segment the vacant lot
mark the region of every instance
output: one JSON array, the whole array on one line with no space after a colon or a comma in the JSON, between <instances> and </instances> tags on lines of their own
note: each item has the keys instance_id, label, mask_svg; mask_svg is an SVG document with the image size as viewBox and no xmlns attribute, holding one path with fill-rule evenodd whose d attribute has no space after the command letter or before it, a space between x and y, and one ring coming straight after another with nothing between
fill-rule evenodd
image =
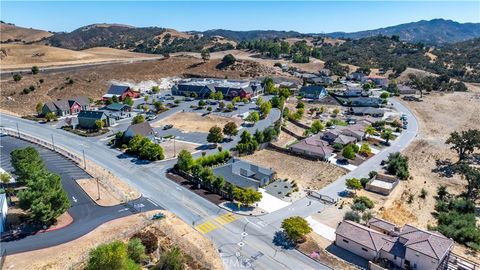
<instances>
[{"instance_id":1,"label":"vacant lot","mask_svg":"<svg viewBox=\"0 0 480 270\"><path fill-rule=\"evenodd\" d=\"M176 155L182 150L186 150L191 153L197 151L196 148L200 145L187 142L175 140L175 143L173 140L169 140L161 143L160 144L164 151L165 159L173 158Z\"/></svg>"},{"instance_id":2,"label":"vacant lot","mask_svg":"<svg viewBox=\"0 0 480 270\"><path fill-rule=\"evenodd\" d=\"M118 198L119 196L106 188L102 182L102 184L98 183L98 186L95 178L91 178L89 179L80 179L76 180L76 181L88 195L92 200L96 203L101 206L111 206L121 204L122 200ZM99 191L100 193L100 199L99 196Z\"/></svg>"},{"instance_id":3,"label":"vacant lot","mask_svg":"<svg viewBox=\"0 0 480 270\"><path fill-rule=\"evenodd\" d=\"M183 253L188 254L195 259L196 267L204 267L214 269L223 269L219 254L210 241L205 238L191 227L169 212L162 211L166 216L166 218L158 221L153 221L149 220L153 214L159 211L152 211L122 218L108 222L100 226L91 232L73 241L53 247L44 249L7 256L5 262L4 269L83 269L85 262L88 258L89 251L100 244L110 242L116 240L127 240L133 234L138 231L145 230L150 230L158 236L161 249L175 245L179 247Z\"/></svg>"},{"instance_id":4,"label":"vacant lot","mask_svg":"<svg viewBox=\"0 0 480 270\"><path fill-rule=\"evenodd\" d=\"M179 112L157 122L152 126L157 127L161 127L167 124L173 124L174 128L180 129L180 130L188 132L201 132L208 133L211 127L216 126L223 128L224 125L229 122L235 122L239 127L243 120L236 117L224 117L212 114L204 116L198 113L186 112Z\"/></svg>"},{"instance_id":5,"label":"vacant lot","mask_svg":"<svg viewBox=\"0 0 480 270\"><path fill-rule=\"evenodd\" d=\"M343 169L331 164L319 161L313 161L285 154L270 150L263 150L255 152L253 155L246 156L241 158L264 167L271 168L277 172L279 178L293 180L297 182L302 189L319 189L334 181L347 172Z\"/></svg>"},{"instance_id":6,"label":"vacant lot","mask_svg":"<svg viewBox=\"0 0 480 270\"><path fill-rule=\"evenodd\" d=\"M77 51L65 49L42 45L6 44L2 44L0 48L2 51L2 69L30 68L34 65L41 67L83 64L127 59L134 58L157 58L160 56L150 54L136 53L117 49L102 47L87 49L88 50Z\"/></svg>"}]
</instances>

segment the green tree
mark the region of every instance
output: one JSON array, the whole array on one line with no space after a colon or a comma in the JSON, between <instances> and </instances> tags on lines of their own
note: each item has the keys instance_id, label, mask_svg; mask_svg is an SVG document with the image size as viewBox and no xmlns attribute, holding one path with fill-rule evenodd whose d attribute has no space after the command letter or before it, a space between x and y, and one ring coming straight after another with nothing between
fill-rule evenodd
<instances>
[{"instance_id":1,"label":"green tree","mask_svg":"<svg viewBox=\"0 0 480 270\"><path fill-rule=\"evenodd\" d=\"M179 153L177 163L180 170L188 172L190 169L194 164L194 160L191 154L191 153L184 149L182 149Z\"/></svg>"},{"instance_id":2,"label":"green tree","mask_svg":"<svg viewBox=\"0 0 480 270\"><path fill-rule=\"evenodd\" d=\"M228 54L224 56L222 60L222 63L224 63L224 65L229 66L235 63L236 62L236 58L231 54Z\"/></svg>"},{"instance_id":3,"label":"green tree","mask_svg":"<svg viewBox=\"0 0 480 270\"><path fill-rule=\"evenodd\" d=\"M120 241L116 241L106 244L102 244L97 247L90 252L89 257L86 268L86 270L105 270L109 269L128 270L140 269L140 265L136 265L134 261L128 258L128 249L126 244Z\"/></svg>"},{"instance_id":4,"label":"green tree","mask_svg":"<svg viewBox=\"0 0 480 270\"><path fill-rule=\"evenodd\" d=\"M39 69L38 66L32 66L31 71L33 75L34 73L34 75L39 73Z\"/></svg>"},{"instance_id":5,"label":"green tree","mask_svg":"<svg viewBox=\"0 0 480 270\"><path fill-rule=\"evenodd\" d=\"M467 183L466 188L465 197L470 200L475 201L475 200L478 196L480 189L480 169L471 166L465 162L461 162L457 163L454 167L454 168L457 173L461 174L464 179L465 179Z\"/></svg>"},{"instance_id":6,"label":"green tree","mask_svg":"<svg viewBox=\"0 0 480 270\"><path fill-rule=\"evenodd\" d=\"M139 114L140 115L136 115L134 118L133 116L132 123L130 124L134 125L132 124L137 124L145 122L145 120L144 116Z\"/></svg>"},{"instance_id":7,"label":"green tree","mask_svg":"<svg viewBox=\"0 0 480 270\"><path fill-rule=\"evenodd\" d=\"M376 131L376 130L372 125L368 125L365 129L365 133L369 135L370 136L374 135Z\"/></svg>"},{"instance_id":8,"label":"green tree","mask_svg":"<svg viewBox=\"0 0 480 270\"><path fill-rule=\"evenodd\" d=\"M139 238L133 238L129 240L127 248L128 253L128 257L137 263L141 263L143 260L147 258L146 254L145 247Z\"/></svg>"},{"instance_id":9,"label":"green tree","mask_svg":"<svg viewBox=\"0 0 480 270\"><path fill-rule=\"evenodd\" d=\"M350 145L348 145L343 149L342 156L348 159L352 159L351 160L355 159L355 152L352 146L352 145L348 144Z\"/></svg>"},{"instance_id":10,"label":"green tree","mask_svg":"<svg viewBox=\"0 0 480 270\"><path fill-rule=\"evenodd\" d=\"M241 100L240 96L237 96L233 98L231 102L231 103L235 105L237 103L241 101Z\"/></svg>"},{"instance_id":11,"label":"green tree","mask_svg":"<svg viewBox=\"0 0 480 270\"><path fill-rule=\"evenodd\" d=\"M214 99L217 100L223 100L224 98L223 93L220 91L218 91L214 93Z\"/></svg>"},{"instance_id":12,"label":"green tree","mask_svg":"<svg viewBox=\"0 0 480 270\"><path fill-rule=\"evenodd\" d=\"M119 101L119 100L118 96L115 95L111 97L112 104L113 103L118 103Z\"/></svg>"},{"instance_id":13,"label":"green tree","mask_svg":"<svg viewBox=\"0 0 480 270\"><path fill-rule=\"evenodd\" d=\"M162 102L158 101L155 101L153 104L157 112L157 113L162 111L165 110L165 107L164 107Z\"/></svg>"},{"instance_id":14,"label":"green tree","mask_svg":"<svg viewBox=\"0 0 480 270\"><path fill-rule=\"evenodd\" d=\"M398 152L395 153L391 153L388 158L387 160L386 169L388 173L397 176L401 179L405 180L409 177L408 158L409 157L403 156Z\"/></svg>"},{"instance_id":15,"label":"green tree","mask_svg":"<svg viewBox=\"0 0 480 270\"><path fill-rule=\"evenodd\" d=\"M181 270L185 269L185 260L182 254L178 248L174 246L174 248L162 253L160 257L159 261L155 267L154 270Z\"/></svg>"},{"instance_id":16,"label":"green tree","mask_svg":"<svg viewBox=\"0 0 480 270\"><path fill-rule=\"evenodd\" d=\"M370 147L367 143L363 143L360 148L359 150L359 154L364 155L362 156L368 157L372 152L371 148Z\"/></svg>"},{"instance_id":17,"label":"green tree","mask_svg":"<svg viewBox=\"0 0 480 270\"><path fill-rule=\"evenodd\" d=\"M262 193L250 188L242 189L244 188L235 188L233 192L233 198L238 202L244 205L248 206L254 203L259 202L262 198Z\"/></svg>"},{"instance_id":18,"label":"green tree","mask_svg":"<svg viewBox=\"0 0 480 270\"><path fill-rule=\"evenodd\" d=\"M268 102L264 102L260 107L260 110L262 114L263 117L266 117L270 112L272 108L272 103L271 105L270 101L266 101Z\"/></svg>"},{"instance_id":19,"label":"green tree","mask_svg":"<svg viewBox=\"0 0 480 270\"><path fill-rule=\"evenodd\" d=\"M22 76L20 74L16 73L17 74L13 74L13 76L12 76L14 81L17 82L21 80L22 78Z\"/></svg>"},{"instance_id":20,"label":"green tree","mask_svg":"<svg viewBox=\"0 0 480 270\"><path fill-rule=\"evenodd\" d=\"M384 129L381 133L381 138L384 139L385 139L386 143L390 143L388 142L396 137L393 135L393 131L390 129Z\"/></svg>"},{"instance_id":21,"label":"green tree","mask_svg":"<svg viewBox=\"0 0 480 270\"><path fill-rule=\"evenodd\" d=\"M203 49L201 52L201 57L204 62L207 62L210 58L210 53L207 49Z\"/></svg>"},{"instance_id":22,"label":"green tree","mask_svg":"<svg viewBox=\"0 0 480 270\"><path fill-rule=\"evenodd\" d=\"M229 122L224 126L223 131L223 133L231 138L232 136L236 136L238 133L238 128L235 122Z\"/></svg>"},{"instance_id":23,"label":"green tree","mask_svg":"<svg viewBox=\"0 0 480 270\"><path fill-rule=\"evenodd\" d=\"M346 187L349 189L356 191L362 189L362 185L360 180L356 178L351 178L346 180Z\"/></svg>"},{"instance_id":24,"label":"green tree","mask_svg":"<svg viewBox=\"0 0 480 270\"><path fill-rule=\"evenodd\" d=\"M466 159L473 153L475 149L480 149L480 130L469 129L469 130L460 132L455 131L449 135L451 136L446 140L446 144L452 144L451 149L456 151L459 157L459 161L462 161Z\"/></svg>"},{"instance_id":25,"label":"green tree","mask_svg":"<svg viewBox=\"0 0 480 270\"><path fill-rule=\"evenodd\" d=\"M219 176L217 177L216 177L213 183L213 186L217 192L220 192L224 187L226 182L223 176Z\"/></svg>"},{"instance_id":26,"label":"green tree","mask_svg":"<svg viewBox=\"0 0 480 270\"><path fill-rule=\"evenodd\" d=\"M319 120L314 120L312 123L312 124L309 130L310 130L311 133L316 134L322 131L325 127Z\"/></svg>"},{"instance_id":27,"label":"green tree","mask_svg":"<svg viewBox=\"0 0 480 270\"><path fill-rule=\"evenodd\" d=\"M312 229L309 225L309 223L302 217L298 216L294 216L286 219L282 221L281 227L289 238L294 242L298 242L300 239L304 238L306 234L311 233Z\"/></svg>"},{"instance_id":28,"label":"green tree","mask_svg":"<svg viewBox=\"0 0 480 270\"><path fill-rule=\"evenodd\" d=\"M228 111L230 111L230 112L234 110L234 105L232 103L228 103L230 104L226 104L228 105L226 106Z\"/></svg>"},{"instance_id":29,"label":"green tree","mask_svg":"<svg viewBox=\"0 0 480 270\"><path fill-rule=\"evenodd\" d=\"M262 97L258 97L255 103L259 108L264 102L263 98Z\"/></svg>"},{"instance_id":30,"label":"green tree","mask_svg":"<svg viewBox=\"0 0 480 270\"><path fill-rule=\"evenodd\" d=\"M15 171L14 172L17 177L17 181L21 183L26 183L26 181L33 178L33 176L44 169L44 163L38 152L35 148L30 146L22 149L17 149L13 150L10 154L11 163Z\"/></svg>"},{"instance_id":31,"label":"green tree","mask_svg":"<svg viewBox=\"0 0 480 270\"><path fill-rule=\"evenodd\" d=\"M95 126L97 130L99 130L103 129L104 125L105 124L103 120L96 120L95 122Z\"/></svg>"},{"instance_id":32,"label":"green tree","mask_svg":"<svg viewBox=\"0 0 480 270\"><path fill-rule=\"evenodd\" d=\"M1 173L0 174L0 181L2 184L6 184L10 182L11 178L11 177L7 172L3 172Z\"/></svg>"},{"instance_id":33,"label":"green tree","mask_svg":"<svg viewBox=\"0 0 480 270\"><path fill-rule=\"evenodd\" d=\"M133 106L134 102L132 98L130 97L126 97L124 101L122 102L125 104L131 106ZM147 98L146 96L145 98ZM145 101L147 101L146 99Z\"/></svg>"},{"instance_id":34,"label":"green tree","mask_svg":"<svg viewBox=\"0 0 480 270\"><path fill-rule=\"evenodd\" d=\"M383 92L380 94L380 98L385 99L386 99L391 95L387 92Z\"/></svg>"},{"instance_id":35,"label":"green tree","mask_svg":"<svg viewBox=\"0 0 480 270\"><path fill-rule=\"evenodd\" d=\"M212 126L214 127L210 128L209 133L207 136L207 141L211 143L221 143L223 139L224 135L221 128L217 126Z\"/></svg>"},{"instance_id":36,"label":"green tree","mask_svg":"<svg viewBox=\"0 0 480 270\"><path fill-rule=\"evenodd\" d=\"M152 86L151 91L156 94L160 92L160 87L158 86Z\"/></svg>"},{"instance_id":37,"label":"green tree","mask_svg":"<svg viewBox=\"0 0 480 270\"><path fill-rule=\"evenodd\" d=\"M42 102L38 102L36 106L36 109L37 115L41 115L42 113L43 106L44 106Z\"/></svg>"},{"instance_id":38,"label":"green tree","mask_svg":"<svg viewBox=\"0 0 480 270\"><path fill-rule=\"evenodd\" d=\"M58 119L57 115L55 114L57 113L52 112L48 112L45 116L46 121L48 122L53 121L57 121Z\"/></svg>"},{"instance_id":39,"label":"green tree","mask_svg":"<svg viewBox=\"0 0 480 270\"><path fill-rule=\"evenodd\" d=\"M260 116L259 116L258 112L251 112L246 118L245 120L248 122L250 122L254 124L260 120Z\"/></svg>"}]
</instances>

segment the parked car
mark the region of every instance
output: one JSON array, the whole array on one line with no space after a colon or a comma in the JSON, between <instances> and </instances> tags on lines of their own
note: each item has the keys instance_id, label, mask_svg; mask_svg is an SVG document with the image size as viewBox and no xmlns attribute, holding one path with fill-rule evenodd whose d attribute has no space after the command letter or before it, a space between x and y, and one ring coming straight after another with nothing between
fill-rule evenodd
<instances>
[{"instance_id":1,"label":"parked car","mask_svg":"<svg viewBox=\"0 0 480 270\"><path fill-rule=\"evenodd\" d=\"M207 147L209 149L216 149L217 148L217 144L208 144Z\"/></svg>"},{"instance_id":2,"label":"parked car","mask_svg":"<svg viewBox=\"0 0 480 270\"><path fill-rule=\"evenodd\" d=\"M403 129L407 129L408 127L405 123L403 126Z\"/></svg>"},{"instance_id":3,"label":"parked car","mask_svg":"<svg viewBox=\"0 0 480 270\"><path fill-rule=\"evenodd\" d=\"M168 124L164 126L163 129L163 130L167 130L173 128L173 124Z\"/></svg>"},{"instance_id":4,"label":"parked car","mask_svg":"<svg viewBox=\"0 0 480 270\"><path fill-rule=\"evenodd\" d=\"M147 116L146 120L149 121L155 120L157 116L155 115L150 115L148 116Z\"/></svg>"},{"instance_id":5,"label":"parked car","mask_svg":"<svg viewBox=\"0 0 480 270\"><path fill-rule=\"evenodd\" d=\"M152 220L156 220L160 219L165 218L165 215L161 213L157 213L153 215Z\"/></svg>"},{"instance_id":6,"label":"parked car","mask_svg":"<svg viewBox=\"0 0 480 270\"><path fill-rule=\"evenodd\" d=\"M190 97L188 97L184 99L186 100L184 101L194 101L195 99Z\"/></svg>"}]
</instances>

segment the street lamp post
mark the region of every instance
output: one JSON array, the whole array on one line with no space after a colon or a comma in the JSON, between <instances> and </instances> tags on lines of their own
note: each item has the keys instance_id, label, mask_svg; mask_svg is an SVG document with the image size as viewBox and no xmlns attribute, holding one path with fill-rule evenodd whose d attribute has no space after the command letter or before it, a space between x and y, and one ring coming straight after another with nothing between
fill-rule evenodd
<instances>
[{"instance_id":1,"label":"street lamp post","mask_svg":"<svg viewBox=\"0 0 480 270\"><path fill-rule=\"evenodd\" d=\"M18 138L20 138L20 133L18 123L16 123L17 132L18 134Z\"/></svg>"},{"instance_id":2,"label":"street lamp post","mask_svg":"<svg viewBox=\"0 0 480 270\"><path fill-rule=\"evenodd\" d=\"M99 179L100 178L96 177L97 186L97 190L98 196L97 200L100 200L101 197L100 196Z\"/></svg>"},{"instance_id":3,"label":"street lamp post","mask_svg":"<svg viewBox=\"0 0 480 270\"><path fill-rule=\"evenodd\" d=\"M86 169L86 161L85 154L85 150L84 149L82 150L83 154L84 166L85 171Z\"/></svg>"},{"instance_id":4,"label":"street lamp post","mask_svg":"<svg viewBox=\"0 0 480 270\"><path fill-rule=\"evenodd\" d=\"M52 144L52 148L54 152L55 150L55 146L54 141L53 134L51 134Z\"/></svg>"}]
</instances>

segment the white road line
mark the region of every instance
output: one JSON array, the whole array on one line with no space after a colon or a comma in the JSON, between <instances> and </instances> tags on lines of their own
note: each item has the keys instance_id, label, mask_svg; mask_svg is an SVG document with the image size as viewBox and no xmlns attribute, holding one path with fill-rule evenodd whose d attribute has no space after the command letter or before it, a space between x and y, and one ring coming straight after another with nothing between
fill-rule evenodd
<instances>
[{"instance_id":1,"label":"white road line","mask_svg":"<svg viewBox=\"0 0 480 270\"><path fill-rule=\"evenodd\" d=\"M73 197L72 195L72 199L76 204L77 200L74 196Z\"/></svg>"},{"instance_id":2,"label":"white road line","mask_svg":"<svg viewBox=\"0 0 480 270\"><path fill-rule=\"evenodd\" d=\"M158 207L159 205L152 200L148 198L147 199L148 201L154 205Z\"/></svg>"}]
</instances>

